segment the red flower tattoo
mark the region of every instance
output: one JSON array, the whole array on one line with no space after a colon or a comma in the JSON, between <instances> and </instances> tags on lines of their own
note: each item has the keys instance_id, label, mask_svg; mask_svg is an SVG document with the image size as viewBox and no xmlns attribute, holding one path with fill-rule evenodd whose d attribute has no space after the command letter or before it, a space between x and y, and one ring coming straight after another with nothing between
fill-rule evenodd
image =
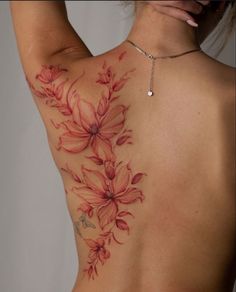
<instances>
[{"instance_id":1,"label":"red flower tattoo","mask_svg":"<svg viewBox=\"0 0 236 292\"><path fill-rule=\"evenodd\" d=\"M119 210L119 204L131 204L139 200L142 202L144 198L142 191L137 188L130 186L131 172L127 164L117 169L113 179L111 180L104 176L101 172L82 168L83 177L86 185L85 187L74 187L73 190L78 196L88 203L89 206L96 210L97 217L98 217L100 226L102 230L109 224L115 221Z\"/></svg>"},{"instance_id":2,"label":"red flower tattoo","mask_svg":"<svg viewBox=\"0 0 236 292\"><path fill-rule=\"evenodd\" d=\"M58 147L72 153L79 153L90 145L91 145L93 152L99 157L101 156L105 159L112 159L112 147L111 138L120 133L124 126L125 118L125 114L128 108L122 105L117 105L112 108L102 117L98 114L93 104L82 99L78 98L76 102L72 107L73 124L69 121L62 124L67 131L64 134L60 136L59 143Z\"/></svg>"},{"instance_id":3,"label":"red flower tattoo","mask_svg":"<svg viewBox=\"0 0 236 292\"><path fill-rule=\"evenodd\" d=\"M87 245L88 245L90 249L88 257L89 258L88 263L90 264L89 268L84 272L87 272L89 277L94 279L94 272L97 276L98 275L97 266L98 262L99 262L103 265L110 256L110 252L106 249L104 239L100 238L96 239L98 240L86 239L85 241Z\"/></svg>"},{"instance_id":4,"label":"red flower tattoo","mask_svg":"<svg viewBox=\"0 0 236 292\"><path fill-rule=\"evenodd\" d=\"M65 119L61 122L57 123L51 119L52 125L58 130L62 128L63 132L59 134L57 147L58 151L62 150L72 155L80 155L87 149L85 158L96 165L96 170L84 165L73 171L68 163L60 169L72 178L74 185L70 190L66 190L67 197L72 193L78 197L78 221L74 223L75 231L84 242L88 249L87 267L83 270L90 280L99 275L99 267L103 266L111 256L111 244L124 244L118 239L121 233L130 234L130 225L129 220L136 217L128 210L129 206L138 202L142 203L145 197L139 185L146 174L142 172L133 173L130 162L119 161L117 148L132 145L132 130L126 128L127 113L129 106L118 103L119 97L118 93L123 89L134 69L130 70L118 78L113 65L108 67L105 61L100 72L98 72L97 86L103 86L101 97L97 104L82 97L78 90L77 81L84 76L85 72L71 83L66 76L68 70L60 67L60 65L44 65L39 73L34 78L41 85L37 88L27 79L33 94L43 101L46 105L59 111ZM96 234L93 238L86 238L86 228L92 228ZM117 58L118 63L125 59L126 52L122 52Z\"/></svg>"},{"instance_id":5,"label":"red flower tattoo","mask_svg":"<svg viewBox=\"0 0 236 292\"><path fill-rule=\"evenodd\" d=\"M43 65L40 73L36 75L36 79L37 79L41 82L45 84L47 84L51 83L61 76L63 73L69 71L66 69L60 68L60 65L55 66L51 65Z\"/></svg>"},{"instance_id":6,"label":"red flower tattoo","mask_svg":"<svg viewBox=\"0 0 236 292\"><path fill-rule=\"evenodd\" d=\"M68 70L60 67L60 65L55 66L49 65L43 65L40 73L35 76L36 80L40 81L41 85L39 89L36 89L32 82L26 77L26 79L33 94L44 101L45 104L50 107L55 108L61 113L65 116L71 116L72 114L71 104L72 100L78 99L78 94L74 87L74 86L81 77L83 77L84 73L71 83L71 84L66 91L65 86L68 82L68 78L61 81L59 77L63 76L64 73L68 72Z\"/></svg>"},{"instance_id":7,"label":"red flower tattoo","mask_svg":"<svg viewBox=\"0 0 236 292\"><path fill-rule=\"evenodd\" d=\"M96 82L104 86L106 86L109 91L109 99L110 99L112 94L116 92L118 92L122 89L129 79L130 79L129 74L135 71L135 69L133 69L129 71L124 74L118 79L116 79L116 72L115 74L112 66L107 67L106 61L105 63L104 61L103 68L103 72L100 72L98 73L99 77L97 81ZM114 100L120 96L115 96L117 97L114 97L110 100ZM119 57L119 61L121 60Z\"/></svg>"}]
</instances>

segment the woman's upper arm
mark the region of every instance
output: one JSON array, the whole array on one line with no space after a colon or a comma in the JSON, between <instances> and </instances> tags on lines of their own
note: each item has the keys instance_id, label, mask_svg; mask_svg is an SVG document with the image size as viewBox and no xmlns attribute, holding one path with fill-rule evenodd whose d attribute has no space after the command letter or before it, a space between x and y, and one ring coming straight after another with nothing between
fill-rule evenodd
<instances>
[{"instance_id":1,"label":"woman's upper arm","mask_svg":"<svg viewBox=\"0 0 236 292\"><path fill-rule=\"evenodd\" d=\"M72 55L73 61L76 56L77 59L91 56L93 56L82 40L74 30L67 17L66 7L64 1L11 1L10 5L14 28L16 36L19 53L24 70L27 75L36 67L45 63L53 62L54 59L59 60L65 57L69 63L70 55Z\"/></svg>"}]
</instances>

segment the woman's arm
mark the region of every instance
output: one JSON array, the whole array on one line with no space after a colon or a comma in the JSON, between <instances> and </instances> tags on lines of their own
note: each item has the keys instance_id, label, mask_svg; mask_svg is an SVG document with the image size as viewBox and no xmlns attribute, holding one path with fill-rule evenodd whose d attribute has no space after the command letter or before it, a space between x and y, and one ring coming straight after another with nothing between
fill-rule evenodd
<instances>
[{"instance_id":1,"label":"woman's arm","mask_svg":"<svg viewBox=\"0 0 236 292\"><path fill-rule=\"evenodd\" d=\"M24 70L27 72L34 65L47 63L58 56L66 54L68 61L68 56L73 51L73 57L81 58L91 56L90 52L73 28L68 20L66 8L64 1L10 1L10 5L17 41L19 51Z\"/></svg>"}]
</instances>

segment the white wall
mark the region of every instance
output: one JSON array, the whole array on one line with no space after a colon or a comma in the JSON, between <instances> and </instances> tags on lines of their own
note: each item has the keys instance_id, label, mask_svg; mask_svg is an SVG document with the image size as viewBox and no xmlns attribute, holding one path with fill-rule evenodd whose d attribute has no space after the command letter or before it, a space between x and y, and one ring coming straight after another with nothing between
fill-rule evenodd
<instances>
[{"instance_id":1,"label":"white wall","mask_svg":"<svg viewBox=\"0 0 236 292\"><path fill-rule=\"evenodd\" d=\"M0 143L0 292L70 292L74 283L77 270L76 253L72 226L68 212L66 208L62 183L53 161L47 145L46 135L40 118L25 82L18 56L7 2L1 1L0 8ZM70 1L68 5L68 11L72 23L82 38L94 54L99 54L116 46L125 38L129 30L132 20L122 9L118 1ZM229 64L235 65L232 55L234 45L233 38L219 59Z\"/></svg>"}]
</instances>

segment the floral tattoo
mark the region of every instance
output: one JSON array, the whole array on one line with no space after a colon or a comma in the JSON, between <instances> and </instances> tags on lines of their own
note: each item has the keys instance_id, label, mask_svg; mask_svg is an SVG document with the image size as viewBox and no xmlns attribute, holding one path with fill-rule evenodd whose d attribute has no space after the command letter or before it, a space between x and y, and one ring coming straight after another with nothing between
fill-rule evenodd
<instances>
[{"instance_id":1,"label":"floral tattoo","mask_svg":"<svg viewBox=\"0 0 236 292\"><path fill-rule=\"evenodd\" d=\"M40 72L35 78L39 84L38 89L26 78L33 94L48 106L56 109L63 115L64 121L57 123L51 120L54 129L62 129L63 131L58 138L57 150L66 152L72 155L81 155L86 148L89 154L84 157L94 164L94 169L82 165L79 170L72 170L68 163L60 169L73 178L74 185L70 191L78 197L78 221L74 223L75 232L81 237L88 249L87 267L83 270L90 280L99 275L98 270L112 256L109 247L113 244L124 244L118 239L121 232L131 233L128 221L136 217L128 210L128 206L137 202L143 202L144 196L142 191L137 185L146 174L142 172L133 172L130 162L119 161L116 149L128 145L132 145L132 130L126 128L126 116L129 106L119 103L119 92L125 85L129 79L134 69L127 72L118 78L113 67L104 62L101 70L95 83L104 88L99 101L96 105L82 98L75 86L79 79L83 77L84 73L72 82L66 76L68 70L58 65L43 65ZM98 233L95 238L86 238L86 229L94 229ZM121 62L127 52L124 52L117 57L117 62ZM68 196L69 191L65 190Z\"/></svg>"}]
</instances>

